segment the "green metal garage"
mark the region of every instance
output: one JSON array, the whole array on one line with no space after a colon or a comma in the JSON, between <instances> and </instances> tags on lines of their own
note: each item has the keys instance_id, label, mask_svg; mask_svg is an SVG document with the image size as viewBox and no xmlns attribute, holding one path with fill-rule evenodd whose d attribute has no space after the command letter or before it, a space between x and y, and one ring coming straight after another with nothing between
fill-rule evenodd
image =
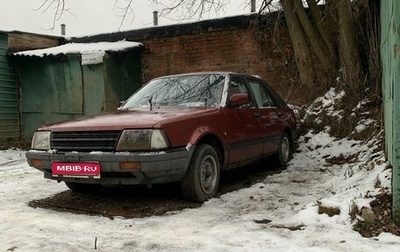
<instances>
[{"instance_id":1,"label":"green metal garage","mask_svg":"<svg viewBox=\"0 0 400 252\"><path fill-rule=\"evenodd\" d=\"M6 33L0 32L0 139L19 138L20 134L19 127L18 94L17 78L14 67L7 57L8 47L8 34Z\"/></svg>"},{"instance_id":2,"label":"green metal garage","mask_svg":"<svg viewBox=\"0 0 400 252\"><path fill-rule=\"evenodd\" d=\"M125 41L116 42L80 43L71 43L55 47L44 49L19 52L12 55L18 72L21 98L20 104L22 136L27 139L32 136L35 129L45 123L49 123L82 115L86 115L115 110L121 101L127 98L141 86L141 54L144 47L140 43Z\"/></svg>"}]
</instances>

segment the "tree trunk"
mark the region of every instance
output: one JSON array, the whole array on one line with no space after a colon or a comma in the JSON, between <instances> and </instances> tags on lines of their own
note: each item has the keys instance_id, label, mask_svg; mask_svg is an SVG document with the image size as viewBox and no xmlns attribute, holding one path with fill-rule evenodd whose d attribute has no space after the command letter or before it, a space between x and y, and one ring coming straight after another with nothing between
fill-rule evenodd
<instances>
[{"instance_id":1,"label":"tree trunk","mask_svg":"<svg viewBox=\"0 0 400 252\"><path fill-rule=\"evenodd\" d=\"M342 77L344 81L348 83L351 87L355 87L359 85L362 81L362 74L359 55L357 44L358 40L356 37L356 32L354 19L352 11L352 4L351 0L339 0L339 3L337 7L338 12L339 26L339 49L341 72Z\"/></svg>"},{"instance_id":2,"label":"tree trunk","mask_svg":"<svg viewBox=\"0 0 400 252\"><path fill-rule=\"evenodd\" d=\"M335 44L332 39L330 35L328 34L327 29L328 27L324 25L326 22L326 18L324 19L321 14L321 12L315 0L306 0L310 10L313 20L319 35L328 51L329 55L330 62L336 67L337 67L337 55L335 51Z\"/></svg>"},{"instance_id":3,"label":"tree trunk","mask_svg":"<svg viewBox=\"0 0 400 252\"><path fill-rule=\"evenodd\" d=\"M329 52L326 47L324 50L324 45L321 41L316 30L312 25L310 20L308 17L304 7L301 0L294 0L294 9L296 13L302 27L306 34L311 47L316 56L323 66L324 70L330 74L334 72L334 64L330 61Z\"/></svg>"},{"instance_id":4,"label":"tree trunk","mask_svg":"<svg viewBox=\"0 0 400 252\"><path fill-rule=\"evenodd\" d=\"M293 0L280 0L283 9L289 32L291 38L297 65L299 72L300 78L302 83L308 87L310 91L308 99L314 97L314 93L316 78L316 74L313 67L312 58L307 41L304 34L304 31L295 12Z\"/></svg>"}]
</instances>

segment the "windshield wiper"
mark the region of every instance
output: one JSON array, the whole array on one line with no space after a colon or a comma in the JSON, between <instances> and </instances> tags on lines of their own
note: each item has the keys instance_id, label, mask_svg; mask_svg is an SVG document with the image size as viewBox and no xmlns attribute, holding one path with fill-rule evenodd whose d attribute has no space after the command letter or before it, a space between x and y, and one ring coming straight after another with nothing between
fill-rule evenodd
<instances>
[{"instance_id":1,"label":"windshield wiper","mask_svg":"<svg viewBox=\"0 0 400 252\"><path fill-rule=\"evenodd\" d=\"M155 99L152 98L156 98L157 95L154 93L150 94L152 95L145 97L149 99L147 100L149 104L150 110L151 111L153 110L153 106L155 103Z\"/></svg>"},{"instance_id":2,"label":"windshield wiper","mask_svg":"<svg viewBox=\"0 0 400 252\"><path fill-rule=\"evenodd\" d=\"M153 93L149 98L148 100L150 108L150 111L152 111L152 105Z\"/></svg>"}]
</instances>

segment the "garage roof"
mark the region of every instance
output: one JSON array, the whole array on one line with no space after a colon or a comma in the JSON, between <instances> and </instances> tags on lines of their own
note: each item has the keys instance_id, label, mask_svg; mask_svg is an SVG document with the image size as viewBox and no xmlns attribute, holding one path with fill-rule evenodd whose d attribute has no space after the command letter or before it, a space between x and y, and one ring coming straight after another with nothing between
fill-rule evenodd
<instances>
[{"instance_id":1,"label":"garage roof","mask_svg":"<svg viewBox=\"0 0 400 252\"><path fill-rule=\"evenodd\" d=\"M40 49L17 52L12 55L22 57L26 56L41 57L46 57L51 56L73 54L77 54L81 55L82 65L94 64L103 63L103 57L106 53L124 51L131 49L136 48L140 49L144 47L142 43L127 41L119 41L115 42L107 42L85 43L70 43L54 47L44 49Z\"/></svg>"},{"instance_id":2,"label":"garage roof","mask_svg":"<svg viewBox=\"0 0 400 252\"><path fill-rule=\"evenodd\" d=\"M44 49L40 49L17 52L12 55L19 56L33 56L42 57L54 55L65 54L63 55L70 54L80 54L82 55L87 54L100 53L111 52L124 51L128 49L135 48L140 48L144 46L141 43L128 41L119 41L115 42L107 42L85 43L70 43L54 47Z\"/></svg>"}]
</instances>

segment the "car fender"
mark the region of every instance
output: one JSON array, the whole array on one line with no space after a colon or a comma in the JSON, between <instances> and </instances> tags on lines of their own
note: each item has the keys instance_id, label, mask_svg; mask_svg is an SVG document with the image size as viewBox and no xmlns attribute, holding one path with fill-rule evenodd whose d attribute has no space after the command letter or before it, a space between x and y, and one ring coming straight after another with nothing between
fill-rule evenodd
<instances>
[{"instance_id":1,"label":"car fender","mask_svg":"<svg viewBox=\"0 0 400 252\"><path fill-rule=\"evenodd\" d=\"M221 135L214 129L208 126L201 126L196 129L195 129L190 137L189 142L192 145L197 145L203 137L210 134L215 136L220 139L223 143L223 140L221 139Z\"/></svg>"},{"instance_id":2,"label":"car fender","mask_svg":"<svg viewBox=\"0 0 400 252\"><path fill-rule=\"evenodd\" d=\"M226 144L228 141L226 134L222 134L213 128L208 126L201 126L194 130L193 133L190 138L188 146L195 146L202 142L205 138L210 137L215 138L213 139L218 139L222 147L222 150L224 157L228 157L228 149ZM224 158L223 165L224 167L226 160L226 158Z\"/></svg>"}]
</instances>

